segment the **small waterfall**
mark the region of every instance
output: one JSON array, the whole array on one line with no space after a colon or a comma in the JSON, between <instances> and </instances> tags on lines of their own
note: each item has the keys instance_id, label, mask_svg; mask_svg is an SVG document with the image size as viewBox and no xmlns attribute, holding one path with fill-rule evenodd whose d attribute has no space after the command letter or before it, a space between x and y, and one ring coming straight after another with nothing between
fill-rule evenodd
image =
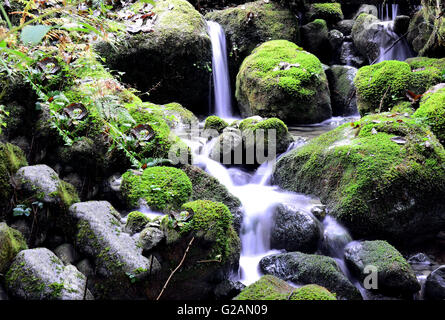
<instances>
[{"instance_id":1,"label":"small waterfall","mask_svg":"<svg viewBox=\"0 0 445 320\"><path fill-rule=\"evenodd\" d=\"M231 98L230 81L228 67L227 51L225 34L223 28L218 23L211 21L207 21L209 35L211 40L213 57L212 58L213 81L214 87L214 114L222 118L231 118L232 116Z\"/></svg>"},{"instance_id":2,"label":"small waterfall","mask_svg":"<svg viewBox=\"0 0 445 320\"><path fill-rule=\"evenodd\" d=\"M380 62L388 60L396 60L403 61L412 56L413 54L411 49L407 41L404 37L399 39L401 35L396 34L394 31L394 23L399 11L399 4L386 4L385 6L379 5L378 15L380 20L382 20L381 25L383 26L381 42L380 47L380 53L379 57L376 62Z\"/></svg>"}]
</instances>

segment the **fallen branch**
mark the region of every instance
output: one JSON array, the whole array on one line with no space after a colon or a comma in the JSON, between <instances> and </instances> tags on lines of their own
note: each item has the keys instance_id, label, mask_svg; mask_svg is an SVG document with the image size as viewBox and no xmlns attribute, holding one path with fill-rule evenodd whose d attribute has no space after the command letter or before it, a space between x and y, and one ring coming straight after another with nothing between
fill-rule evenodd
<instances>
[{"instance_id":1,"label":"fallen branch","mask_svg":"<svg viewBox=\"0 0 445 320\"><path fill-rule=\"evenodd\" d=\"M159 300L167 286L172 277L177 270L181 267L185 260L187 254L195 238L194 236L189 243L186 249L182 259L178 265L172 272L165 283L160 293L156 299L157 300Z\"/></svg>"},{"instance_id":2,"label":"fallen branch","mask_svg":"<svg viewBox=\"0 0 445 320\"><path fill-rule=\"evenodd\" d=\"M388 87L385 92L380 102L379 108L379 112L380 114L383 106L384 101L389 90L391 86L388 86Z\"/></svg>"}]
</instances>

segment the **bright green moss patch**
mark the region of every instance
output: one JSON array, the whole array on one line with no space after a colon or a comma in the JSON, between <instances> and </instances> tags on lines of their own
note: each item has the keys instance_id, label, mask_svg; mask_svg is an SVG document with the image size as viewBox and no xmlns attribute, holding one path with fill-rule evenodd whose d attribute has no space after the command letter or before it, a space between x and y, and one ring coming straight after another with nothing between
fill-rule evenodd
<instances>
[{"instance_id":1,"label":"bright green moss patch","mask_svg":"<svg viewBox=\"0 0 445 320\"><path fill-rule=\"evenodd\" d=\"M228 125L228 123L224 120L217 116L208 116L205 121L204 130L208 129L212 129L218 131L220 134Z\"/></svg>"},{"instance_id":2,"label":"bright green moss patch","mask_svg":"<svg viewBox=\"0 0 445 320\"><path fill-rule=\"evenodd\" d=\"M123 195L128 202L130 206L137 207L139 199L143 199L152 210L168 211L178 209L190 198L192 191L192 185L190 180L184 172L178 169L171 167L164 167L154 167L145 169L141 174L136 174L132 171L126 172L122 177L122 191Z\"/></svg>"},{"instance_id":3,"label":"bright green moss patch","mask_svg":"<svg viewBox=\"0 0 445 320\"><path fill-rule=\"evenodd\" d=\"M434 93L430 93L423 97L420 103L419 109L414 113L414 117L416 117L424 122L429 125L439 140L443 143L445 142L445 88L443 88Z\"/></svg>"},{"instance_id":4,"label":"bright green moss patch","mask_svg":"<svg viewBox=\"0 0 445 320\"><path fill-rule=\"evenodd\" d=\"M317 285L311 284L298 288L290 297L290 300L337 300L335 296L335 295L330 292L325 288Z\"/></svg>"},{"instance_id":5,"label":"bright green moss patch","mask_svg":"<svg viewBox=\"0 0 445 320\"><path fill-rule=\"evenodd\" d=\"M411 90L417 94L422 94L432 86L445 81L445 58L439 59L424 57L407 58L406 62L410 65L412 71L411 84Z\"/></svg>"},{"instance_id":6,"label":"bright green moss patch","mask_svg":"<svg viewBox=\"0 0 445 320\"><path fill-rule=\"evenodd\" d=\"M186 203L182 206L182 210L194 212L193 219L181 229L181 234L185 234L192 232L198 237L202 238L206 241L210 241L214 243L213 249L211 255L215 257L219 256L221 260L226 261L226 259L232 256L232 241L228 238L238 235L232 233L233 229L232 224L233 218L231 213L227 206L220 202L215 202L207 200L198 200Z\"/></svg>"},{"instance_id":7,"label":"bright green moss patch","mask_svg":"<svg viewBox=\"0 0 445 320\"><path fill-rule=\"evenodd\" d=\"M401 100L405 99L406 91L410 88L411 70L410 66L406 62L394 61L391 60L360 68L354 80L354 83L357 89L357 102L359 111L361 115L378 112L388 111Z\"/></svg>"},{"instance_id":8,"label":"bright green moss patch","mask_svg":"<svg viewBox=\"0 0 445 320\"><path fill-rule=\"evenodd\" d=\"M142 230L150 221L150 219L143 213L137 211L133 211L128 214L126 224L126 229L129 230L134 233L142 231Z\"/></svg>"},{"instance_id":9,"label":"bright green moss patch","mask_svg":"<svg viewBox=\"0 0 445 320\"><path fill-rule=\"evenodd\" d=\"M259 280L245 288L239 295L234 298L234 300L287 300L291 293L294 288L292 287L284 281L276 277L269 275L265 275L259 279Z\"/></svg>"},{"instance_id":10,"label":"bright green moss patch","mask_svg":"<svg viewBox=\"0 0 445 320\"><path fill-rule=\"evenodd\" d=\"M307 12L307 17L309 21L315 19L323 19L332 24L338 22L344 18L340 3L315 3L310 6L308 14Z\"/></svg>"},{"instance_id":11,"label":"bright green moss patch","mask_svg":"<svg viewBox=\"0 0 445 320\"><path fill-rule=\"evenodd\" d=\"M27 245L23 236L20 232L14 229L9 227L6 223L0 223L0 273L4 273L9 265L17 254L21 251L27 249Z\"/></svg>"}]
</instances>

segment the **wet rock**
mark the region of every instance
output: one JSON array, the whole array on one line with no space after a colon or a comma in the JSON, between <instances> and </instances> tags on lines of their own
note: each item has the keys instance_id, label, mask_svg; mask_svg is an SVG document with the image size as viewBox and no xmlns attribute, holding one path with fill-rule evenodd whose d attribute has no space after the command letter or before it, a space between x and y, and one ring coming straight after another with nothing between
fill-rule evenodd
<instances>
[{"instance_id":1,"label":"wet rock","mask_svg":"<svg viewBox=\"0 0 445 320\"><path fill-rule=\"evenodd\" d=\"M128 214L126 218L126 222L125 229L126 232L132 235L136 233L138 233L142 231L150 221L149 217L143 213L138 211L133 211Z\"/></svg>"},{"instance_id":2,"label":"wet rock","mask_svg":"<svg viewBox=\"0 0 445 320\"><path fill-rule=\"evenodd\" d=\"M260 268L266 274L273 275L287 281L303 284L317 284L326 288L337 295L341 299L350 299L354 300L361 299L361 295L357 289L346 277L342 272L334 259L326 256L300 253L301 252L291 252L289 253L277 254L264 257L260 262Z\"/></svg>"},{"instance_id":3,"label":"wet rock","mask_svg":"<svg viewBox=\"0 0 445 320\"><path fill-rule=\"evenodd\" d=\"M143 252L147 252L151 250L155 247L163 240L164 240L165 236L164 232L159 229L160 228L152 227L147 227L141 232L139 238L139 242L143 250Z\"/></svg>"},{"instance_id":4,"label":"wet rock","mask_svg":"<svg viewBox=\"0 0 445 320\"><path fill-rule=\"evenodd\" d=\"M351 19L352 20L342 20L338 22L335 26L335 29L339 30L344 36L348 36L351 35L352 29L355 22L355 21Z\"/></svg>"},{"instance_id":5,"label":"wet rock","mask_svg":"<svg viewBox=\"0 0 445 320\"><path fill-rule=\"evenodd\" d=\"M355 21L354 26L352 30L352 35L353 41L355 46L362 55L367 58L369 64L374 61L380 56L380 44L382 43L382 39L384 35L384 27L379 19L373 15L362 13Z\"/></svg>"},{"instance_id":6,"label":"wet rock","mask_svg":"<svg viewBox=\"0 0 445 320\"><path fill-rule=\"evenodd\" d=\"M425 17L422 11L419 11L411 18L408 30L407 40L411 45L415 52L419 53L425 48L433 30L434 19L429 19L425 20Z\"/></svg>"},{"instance_id":7,"label":"wet rock","mask_svg":"<svg viewBox=\"0 0 445 320\"><path fill-rule=\"evenodd\" d=\"M303 47L309 52L315 55L324 63L329 63L331 58L332 50L330 46L329 37L329 33L327 25L325 20L317 19L313 21L306 24L301 27L301 36Z\"/></svg>"},{"instance_id":8,"label":"wet rock","mask_svg":"<svg viewBox=\"0 0 445 320\"><path fill-rule=\"evenodd\" d=\"M280 204L276 209L273 215L273 224L271 230L271 248L278 249L284 249L287 251L298 251L308 253L312 253L316 251L321 233L319 222L308 212L299 211L296 207L290 205Z\"/></svg>"},{"instance_id":9,"label":"wet rock","mask_svg":"<svg viewBox=\"0 0 445 320\"><path fill-rule=\"evenodd\" d=\"M342 64L355 67L358 68L365 65L366 63L365 58L361 56L361 55L357 50L354 45L353 42L348 41L344 41L341 46L340 51L339 60Z\"/></svg>"},{"instance_id":10,"label":"wet rock","mask_svg":"<svg viewBox=\"0 0 445 320\"><path fill-rule=\"evenodd\" d=\"M372 241L351 242L345 248L345 259L352 271L363 281L370 271L365 269L369 266L375 267L377 272L377 290L389 295L412 295L420 290L420 285L410 265L396 249L385 241L376 240Z\"/></svg>"},{"instance_id":11,"label":"wet rock","mask_svg":"<svg viewBox=\"0 0 445 320\"><path fill-rule=\"evenodd\" d=\"M240 282L238 281L226 280L222 282L215 288L214 293L216 299L219 300L229 300L233 298L239 294L246 286Z\"/></svg>"},{"instance_id":12,"label":"wet rock","mask_svg":"<svg viewBox=\"0 0 445 320\"><path fill-rule=\"evenodd\" d=\"M259 280L243 289L241 293L234 298L234 300L286 300L294 288L284 281L274 276L270 275L264 275Z\"/></svg>"},{"instance_id":13,"label":"wet rock","mask_svg":"<svg viewBox=\"0 0 445 320\"><path fill-rule=\"evenodd\" d=\"M331 48L336 52L340 49L342 44L344 40L344 36L343 33L338 30L334 29L332 30L330 30L328 34L328 38Z\"/></svg>"},{"instance_id":14,"label":"wet rock","mask_svg":"<svg viewBox=\"0 0 445 320\"><path fill-rule=\"evenodd\" d=\"M28 248L24 238L22 234L17 230L8 226L6 223L2 222L0 224L0 273L5 273L12 261L19 252Z\"/></svg>"},{"instance_id":15,"label":"wet rock","mask_svg":"<svg viewBox=\"0 0 445 320\"><path fill-rule=\"evenodd\" d=\"M354 21L360 14L364 13L378 17L378 10L376 6L374 5L362 4L354 16Z\"/></svg>"},{"instance_id":16,"label":"wet rock","mask_svg":"<svg viewBox=\"0 0 445 320\"><path fill-rule=\"evenodd\" d=\"M328 78L331 95L331 103L334 116L346 116L356 114L357 112L356 89L354 83L354 79L357 73L357 69L351 66L333 65L325 72Z\"/></svg>"},{"instance_id":17,"label":"wet rock","mask_svg":"<svg viewBox=\"0 0 445 320\"><path fill-rule=\"evenodd\" d=\"M408 29L410 22L410 18L409 16L399 15L401 16L397 16L394 21L394 26L393 28L394 32L401 36L405 34L408 30Z\"/></svg>"},{"instance_id":18,"label":"wet rock","mask_svg":"<svg viewBox=\"0 0 445 320\"><path fill-rule=\"evenodd\" d=\"M86 277L73 266L69 265L65 266L61 260L49 250L45 248L39 248L22 251L17 255L6 276L6 285L10 294L16 298L31 300L82 300L84 297L84 293L86 285ZM88 299L92 298L91 294L87 294Z\"/></svg>"},{"instance_id":19,"label":"wet rock","mask_svg":"<svg viewBox=\"0 0 445 320\"><path fill-rule=\"evenodd\" d=\"M312 21L316 19L323 19L331 25L336 23L344 18L340 3L314 3L309 5L308 6L308 10L306 14L306 18L308 21Z\"/></svg>"},{"instance_id":20,"label":"wet rock","mask_svg":"<svg viewBox=\"0 0 445 320\"><path fill-rule=\"evenodd\" d=\"M93 267L91 263L88 259L84 259L77 263L76 268L83 274L87 277L91 277L94 276L95 272Z\"/></svg>"},{"instance_id":21,"label":"wet rock","mask_svg":"<svg viewBox=\"0 0 445 320\"><path fill-rule=\"evenodd\" d=\"M6 291L0 283L0 301L9 300L9 298L6 292Z\"/></svg>"},{"instance_id":22,"label":"wet rock","mask_svg":"<svg viewBox=\"0 0 445 320\"><path fill-rule=\"evenodd\" d=\"M425 285L425 295L426 299L433 300L445 300L445 265L438 268L431 273L427 278Z\"/></svg>"},{"instance_id":23,"label":"wet rock","mask_svg":"<svg viewBox=\"0 0 445 320\"><path fill-rule=\"evenodd\" d=\"M70 265L71 263L73 266L78 259L78 254L75 249L71 244L67 243L65 243L55 248L53 251L60 260L66 265Z\"/></svg>"},{"instance_id":24,"label":"wet rock","mask_svg":"<svg viewBox=\"0 0 445 320\"><path fill-rule=\"evenodd\" d=\"M243 163L242 157L243 153L243 140L240 130L234 131L227 131L222 133L216 140L210 154L210 158L216 161L220 162L224 164L237 164L239 165Z\"/></svg>"}]
</instances>

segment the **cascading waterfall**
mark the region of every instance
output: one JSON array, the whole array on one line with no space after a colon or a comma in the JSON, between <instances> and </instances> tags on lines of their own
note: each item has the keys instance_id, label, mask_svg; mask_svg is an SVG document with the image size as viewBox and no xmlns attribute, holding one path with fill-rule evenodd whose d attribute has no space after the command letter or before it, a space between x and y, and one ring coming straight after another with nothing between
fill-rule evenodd
<instances>
[{"instance_id":1,"label":"cascading waterfall","mask_svg":"<svg viewBox=\"0 0 445 320\"><path fill-rule=\"evenodd\" d=\"M230 81L228 69L228 65L226 41L224 30L218 23L211 21L207 21L209 35L211 40L213 57L212 58L213 81L214 87L214 114L222 118L231 118L232 116L231 98Z\"/></svg>"},{"instance_id":2,"label":"cascading waterfall","mask_svg":"<svg viewBox=\"0 0 445 320\"><path fill-rule=\"evenodd\" d=\"M388 60L396 60L403 61L412 56L412 51L404 37L399 40L400 36L394 32L394 23L396 18L398 14L399 6L398 4L387 4L384 6L380 4L378 9L379 15L379 19L382 20L382 24L383 28L382 33L382 37L380 47L380 54L378 60L375 62L380 62Z\"/></svg>"}]
</instances>

